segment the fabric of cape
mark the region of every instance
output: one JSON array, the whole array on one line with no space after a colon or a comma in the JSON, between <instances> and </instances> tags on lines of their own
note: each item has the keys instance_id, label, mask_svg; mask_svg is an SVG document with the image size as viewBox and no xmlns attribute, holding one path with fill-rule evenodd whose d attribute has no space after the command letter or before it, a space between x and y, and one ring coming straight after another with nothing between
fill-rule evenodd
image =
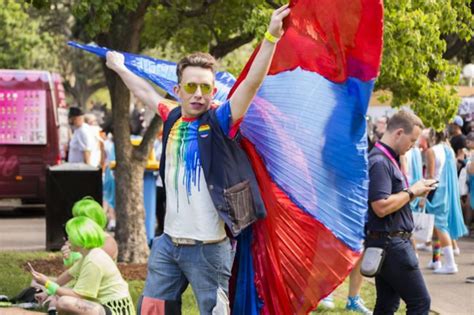
<instances>
[{"instance_id":1,"label":"fabric of cape","mask_svg":"<svg viewBox=\"0 0 474 315\"><path fill-rule=\"evenodd\" d=\"M376 77L379 73L382 53L383 23L383 4L381 0L328 1L324 0L290 0L291 13L285 21L285 33L278 43L270 71L239 128L244 137L241 143L247 153L255 171L267 211L267 217L255 223L239 235L231 291L232 315L306 314L315 309L320 300L329 294L347 277L362 253L363 231L367 208L368 180L367 159L366 112ZM173 96L172 88L176 83L175 63L132 54L125 53L125 64L133 72L152 81ZM222 72L216 73L217 103L223 102L245 77L252 62L254 53L237 81L230 73ZM106 48L69 42L70 45L105 57Z\"/></svg>"},{"instance_id":2,"label":"fabric of cape","mask_svg":"<svg viewBox=\"0 0 474 315\"><path fill-rule=\"evenodd\" d=\"M312 0L290 1L291 12L285 23L285 33L278 43L269 73L241 125L241 131L246 140L243 144L253 164L268 213L267 218L256 223L239 244L237 288L233 306L233 314L306 314L317 306L319 300L333 291L348 275L361 254L368 190L366 123L365 116L375 79L379 73L382 51L383 23L383 2L378 0L336 1ZM253 59L251 59L234 87L244 78Z\"/></svg>"}]
</instances>

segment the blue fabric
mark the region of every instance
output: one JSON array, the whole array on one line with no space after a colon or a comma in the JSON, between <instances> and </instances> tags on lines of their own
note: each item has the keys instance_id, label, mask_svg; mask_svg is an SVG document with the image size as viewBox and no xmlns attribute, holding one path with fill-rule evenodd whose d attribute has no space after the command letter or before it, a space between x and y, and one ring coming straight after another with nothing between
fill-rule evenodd
<instances>
[{"instance_id":1,"label":"blue fabric","mask_svg":"<svg viewBox=\"0 0 474 315\"><path fill-rule=\"evenodd\" d=\"M115 156L114 143L110 141L105 141L105 151L107 159L106 167L104 172L103 187L103 195L105 200L111 207L115 209L115 180L113 172L110 167L109 163L112 161L115 161Z\"/></svg>"},{"instance_id":2,"label":"blue fabric","mask_svg":"<svg viewBox=\"0 0 474 315\"><path fill-rule=\"evenodd\" d=\"M412 150L411 157L410 161L406 162L410 164L409 184L410 186L422 179L423 179L423 168L421 152L418 147L414 147L410 150ZM416 198L410 202L411 209L416 212L423 210L418 207L419 201L420 203L420 198Z\"/></svg>"},{"instance_id":3,"label":"blue fabric","mask_svg":"<svg viewBox=\"0 0 474 315\"><path fill-rule=\"evenodd\" d=\"M457 172L455 155L451 148L444 144L444 149L446 157L445 163L440 175L438 187L435 192L432 201L426 200L426 212L435 215L435 227L442 231L450 234L451 238L455 240L467 234L467 229L464 224L462 214L459 191Z\"/></svg>"},{"instance_id":4,"label":"blue fabric","mask_svg":"<svg viewBox=\"0 0 474 315\"><path fill-rule=\"evenodd\" d=\"M249 227L240 234L238 238L236 256L238 260L235 262L238 267L235 290L234 302L232 306L232 315L258 315L262 306L262 302L258 298L256 287L255 288L253 261L251 249L252 235L251 227Z\"/></svg>"},{"instance_id":5,"label":"blue fabric","mask_svg":"<svg viewBox=\"0 0 474 315\"><path fill-rule=\"evenodd\" d=\"M177 84L176 67L176 63L152 58L145 56L127 53L123 53L125 58L125 65L134 73L151 81L156 84L176 99L178 99L172 88ZM231 88L235 82L235 77L231 74L227 72L216 72L216 84L217 92L213 99L217 103L224 103ZM105 58L108 48L90 45L85 45L70 41L68 45L96 54L100 57Z\"/></svg>"},{"instance_id":6,"label":"blue fabric","mask_svg":"<svg viewBox=\"0 0 474 315\"><path fill-rule=\"evenodd\" d=\"M274 182L290 197L293 202L319 221L353 250L360 250L367 207L368 182L366 121L365 116L373 83L350 78L345 83L335 84L316 73L298 69L267 76L243 121L241 128L242 134L254 144Z\"/></svg>"}]
</instances>

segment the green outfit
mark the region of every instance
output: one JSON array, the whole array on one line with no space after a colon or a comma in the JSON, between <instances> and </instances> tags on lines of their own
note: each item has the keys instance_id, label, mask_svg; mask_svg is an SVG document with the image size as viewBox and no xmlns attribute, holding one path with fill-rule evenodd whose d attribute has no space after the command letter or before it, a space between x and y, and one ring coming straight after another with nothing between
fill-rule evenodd
<instances>
[{"instance_id":1,"label":"green outfit","mask_svg":"<svg viewBox=\"0 0 474 315\"><path fill-rule=\"evenodd\" d=\"M70 275L74 277L76 281L73 287L73 291L87 299L101 304L106 306L115 314L134 315L135 311L129 294L128 285L122 277L117 266L110 256L106 252L99 248L94 248L84 257L75 263L68 271Z\"/></svg>"}]
</instances>

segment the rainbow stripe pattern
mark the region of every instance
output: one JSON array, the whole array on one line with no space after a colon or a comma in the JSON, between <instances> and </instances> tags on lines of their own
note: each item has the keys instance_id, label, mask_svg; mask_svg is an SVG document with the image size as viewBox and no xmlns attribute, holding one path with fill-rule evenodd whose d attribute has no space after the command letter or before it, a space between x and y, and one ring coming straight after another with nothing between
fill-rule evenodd
<instances>
[{"instance_id":1,"label":"rainbow stripe pattern","mask_svg":"<svg viewBox=\"0 0 474 315\"><path fill-rule=\"evenodd\" d=\"M187 198L192 194L192 187L196 187L197 191L200 191L199 182L200 184L201 168L201 163L197 138L199 120L187 121L180 117L170 130L166 151L167 157L174 157L166 159L168 173L171 178L172 185L177 193L178 191L178 186L181 182L186 188ZM184 169L184 176L179 179L179 171L182 166Z\"/></svg>"}]
</instances>

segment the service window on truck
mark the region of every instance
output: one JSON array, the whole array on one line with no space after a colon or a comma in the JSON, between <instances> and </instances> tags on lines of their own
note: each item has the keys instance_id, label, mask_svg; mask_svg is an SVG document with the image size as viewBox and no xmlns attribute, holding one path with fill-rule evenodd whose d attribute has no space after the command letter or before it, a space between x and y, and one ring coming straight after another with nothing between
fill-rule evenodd
<instances>
[{"instance_id":1,"label":"service window on truck","mask_svg":"<svg viewBox=\"0 0 474 315\"><path fill-rule=\"evenodd\" d=\"M61 162L60 142L60 131L61 127L58 122L58 107L65 111L64 92L60 76L45 71L35 70L14 70L0 69L0 209L2 205L2 201L8 205L28 205L45 203L46 168ZM67 131L62 133L67 136Z\"/></svg>"},{"instance_id":2,"label":"service window on truck","mask_svg":"<svg viewBox=\"0 0 474 315\"><path fill-rule=\"evenodd\" d=\"M46 116L46 91L42 90L6 90L2 89L0 92L0 144L29 144L42 145L47 143Z\"/></svg>"}]
</instances>

